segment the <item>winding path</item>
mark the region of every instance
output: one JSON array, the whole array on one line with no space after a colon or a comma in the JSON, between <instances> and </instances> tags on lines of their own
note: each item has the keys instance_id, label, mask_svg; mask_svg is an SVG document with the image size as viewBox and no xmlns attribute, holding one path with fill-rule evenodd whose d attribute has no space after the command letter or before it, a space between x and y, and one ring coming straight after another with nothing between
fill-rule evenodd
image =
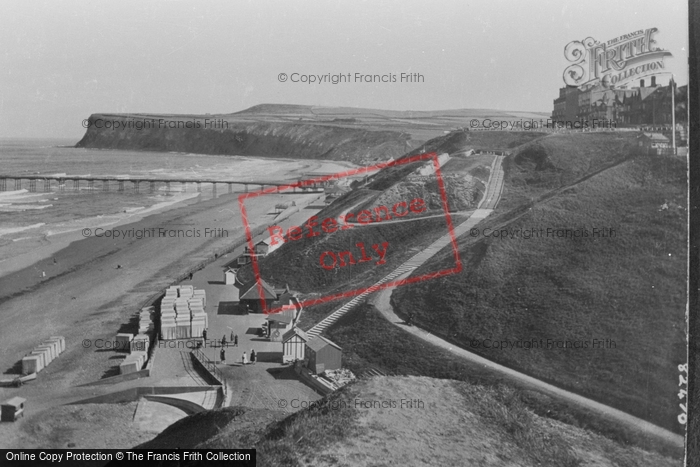
<instances>
[{"instance_id":1,"label":"winding path","mask_svg":"<svg viewBox=\"0 0 700 467\"><path fill-rule=\"evenodd\" d=\"M379 291L370 301L387 320L407 332L427 342L447 350L455 355L503 374L527 386L557 398L562 399L593 411L610 420L622 423L646 436L662 439L675 446L682 448L684 444L684 437L622 411L560 388L496 363L452 344L415 326L409 327L403 325L404 321L395 314L390 303L392 288L381 288L381 284L406 278L417 268L450 243L451 239L449 234L440 238L376 283L366 292L345 304L308 331L308 335L312 338L318 335L358 304L366 296L374 292ZM504 156L497 156L494 160L485 192L477 210L465 221L454 228L454 233L457 238L468 231L491 213L499 201L503 190L503 171L501 166Z\"/></svg>"}]
</instances>

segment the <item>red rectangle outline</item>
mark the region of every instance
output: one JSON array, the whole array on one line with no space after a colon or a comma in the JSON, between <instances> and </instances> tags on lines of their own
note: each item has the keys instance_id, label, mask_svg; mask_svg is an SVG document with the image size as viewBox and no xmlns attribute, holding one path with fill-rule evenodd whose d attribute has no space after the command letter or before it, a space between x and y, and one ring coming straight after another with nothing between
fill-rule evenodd
<instances>
[{"instance_id":1,"label":"red rectangle outline","mask_svg":"<svg viewBox=\"0 0 700 467\"><path fill-rule=\"evenodd\" d=\"M414 283L458 273L462 270L462 263L460 258L454 229L448 206L447 198L437 153L431 152L382 163L372 166L358 168L332 175L327 175L316 178L300 181L292 184L272 187L242 194L238 197L240 209L249 248L253 252L255 247L245 207L246 199L285 190L313 185L318 182L332 180L394 166L406 164L427 159L432 159L447 224L456 265L452 268L442 270L415 277L392 281L376 286L372 286L300 302L301 306L311 306L335 300L359 295L367 291L374 292L388 288ZM251 259L258 292L262 302L264 314L272 314L288 309L292 309L294 305L286 305L272 309L268 309L264 295L257 258L253 255Z\"/></svg>"}]
</instances>

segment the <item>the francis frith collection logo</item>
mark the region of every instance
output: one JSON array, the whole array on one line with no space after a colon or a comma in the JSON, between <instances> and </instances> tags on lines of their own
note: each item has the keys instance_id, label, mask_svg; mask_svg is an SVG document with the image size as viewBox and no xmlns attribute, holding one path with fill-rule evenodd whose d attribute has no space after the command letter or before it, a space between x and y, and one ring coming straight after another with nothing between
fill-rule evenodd
<instances>
[{"instance_id":1,"label":"the francis frith collection logo","mask_svg":"<svg viewBox=\"0 0 700 467\"><path fill-rule=\"evenodd\" d=\"M573 41L566 45L564 51L566 59L571 63L564 71L563 78L566 85L571 86L586 86L599 84L606 88L620 87L632 81L663 72L665 68L664 58L672 54L656 46L654 36L658 31L657 27L644 30L639 30L601 43L590 37L580 41Z\"/></svg>"}]
</instances>

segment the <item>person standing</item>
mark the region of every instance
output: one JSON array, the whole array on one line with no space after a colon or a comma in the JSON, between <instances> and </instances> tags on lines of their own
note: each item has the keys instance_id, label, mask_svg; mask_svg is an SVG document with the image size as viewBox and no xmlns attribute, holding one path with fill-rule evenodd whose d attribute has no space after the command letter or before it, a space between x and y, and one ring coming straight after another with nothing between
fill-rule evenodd
<instances>
[{"instance_id":1,"label":"person standing","mask_svg":"<svg viewBox=\"0 0 700 467\"><path fill-rule=\"evenodd\" d=\"M202 332L202 337L203 341L207 342L206 341L207 335L207 331L205 328Z\"/></svg>"},{"instance_id":2,"label":"person standing","mask_svg":"<svg viewBox=\"0 0 700 467\"><path fill-rule=\"evenodd\" d=\"M252 364L255 364L256 360L256 354L254 349L252 349L251 352L250 356L250 360Z\"/></svg>"},{"instance_id":3,"label":"person standing","mask_svg":"<svg viewBox=\"0 0 700 467\"><path fill-rule=\"evenodd\" d=\"M232 330L230 336L230 341L233 342L234 340L234 334Z\"/></svg>"},{"instance_id":4,"label":"person standing","mask_svg":"<svg viewBox=\"0 0 700 467\"><path fill-rule=\"evenodd\" d=\"M223 347L220 352L220 357L222 365L223 364L225 364L225 350Z\"/></svg>"},{"instance_id":5,"label":"person standing","mask_svg":"<svg viewBox=\"0 0 700 467\"><path fill-rule=\"evenodd\" d=\"M234 335L234 347L237 347L238 345L238 336L236 335Z\"/></svg>"},{"instance_id":6,"label":"person standing","mask_svg":"<svg viewBox=\"0 0 700 467\"><path fill-rule=\"evenodd\" d=\"M248 361L247 356L245 351L242 356L242 364L245 365L249 362Z\"/></svg>"},{"instance_id":7,"label":"person standing","mask_svg":"<svg viewBox=\"0 0 700 467\"><path fill-rule=\"evenodd\" d=\"M225 334L222 338L221 343L223 348L224 347L226 346L226 338Z\"/></svg>"}]
</instances>

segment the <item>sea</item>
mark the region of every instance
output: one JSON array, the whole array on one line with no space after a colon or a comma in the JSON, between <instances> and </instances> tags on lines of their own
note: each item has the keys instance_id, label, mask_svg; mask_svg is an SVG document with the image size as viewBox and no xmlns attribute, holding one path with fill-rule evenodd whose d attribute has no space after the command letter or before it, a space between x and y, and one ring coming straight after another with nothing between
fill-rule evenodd
<instances>
[{"instance_id":1,"label":"sea","mask_svg":"<svg viewBox=\"0 0 700 467\"><path fill-rule=\"evenodd\" d=\"M96 182L94 190L90 190L84 181L76 190L70 181L65 183L65 191L60 191L57 182L53 182L49 191L44 191L44 181L37 181L35 192L30 191L29 180L23 180L21 188L15 186L13 181L7 181L4 191L0 191L0 275L9 271L11 263L16 269L17 257L50 244L57 239L86 228L113 226L138 220L151 213L176 206L180 203L194 203L228 193L227 188L219 184L216 194L210 184L202 184L200 193L194 183L183 186L179 183L172 183L169 191L163 184L152 194L147 184L142 183L139 193L134 190L131 183L125 183L125 192L117 191L117 182L111 182L110 192L102 191L101 182ZM76 139L0 139L0 175L102 176L117 177L125 180L138 178L181 179L209 179L240 181L261 180L284 180L290 178L290 172L306 168L302 161L234 156L219 156L198 154L75 148Z\"/></svg>"}]
</instances>

